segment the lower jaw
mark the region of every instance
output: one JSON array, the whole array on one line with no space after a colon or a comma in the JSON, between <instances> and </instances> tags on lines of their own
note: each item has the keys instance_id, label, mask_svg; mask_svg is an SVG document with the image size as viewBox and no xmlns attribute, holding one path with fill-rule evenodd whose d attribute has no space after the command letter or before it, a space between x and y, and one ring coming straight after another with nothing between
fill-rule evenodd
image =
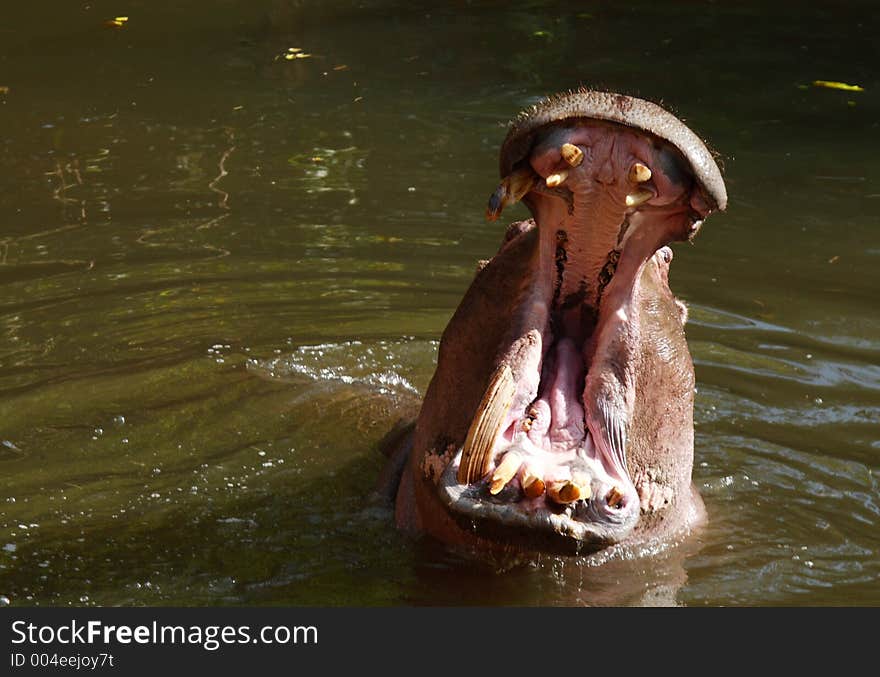
<instances>
[{"instance_id":1,"label":"lower jaw","mask_svg":"<svg viewBox=\"0 0 880 677\"><path fill-rule=\"evenodd\" d=\"M456 475L461 455L459 451L442 475L437 489L441 501L461 528L475 535L516 545L527 544L528 547L570 553L582 553L594 551L622 542L631 534L638 519L638 509L621 512L617 522L584 521L577 518L592 509L586 501L580 505L550 506L537 498L512 504L490 496L484 483L463 485L458 482Z\"/></svg>"},{"instance_id":2,"label":"lower jaw","mask_svg":"<svg viewBox=\"0 0 880 677\"><path fill-rule=\"evenodd\" d=\"M494 462L496 469L505 455L514 454L523 459L523 465L541 468L542 478L579 478L583 497L562 502L552 500L548 491L531 497L525 494L522 472L507 479L502 488L493 487L491 472L473 483L460 483L461 447L447 464L437 484L439 498L459 526L469 533L502 542L525 544L543 549L568 553L585 553L622 542L630 536L639 518L639 498L623 462L614 460L593 441L594 432L587 424L582 397L586 377L583 366L571 362L584 351L574 347L570 339L564 338L554 343L543 355L542 364L552 366L544 371L534 404L542 404L547 420L559 418L548 401L564 401L562 407L576 423L570 429L521 429L522 417L515 416L495 442ZM572 379L570 373L576 369L581 372Z\"/></svg>"}]
</instances>

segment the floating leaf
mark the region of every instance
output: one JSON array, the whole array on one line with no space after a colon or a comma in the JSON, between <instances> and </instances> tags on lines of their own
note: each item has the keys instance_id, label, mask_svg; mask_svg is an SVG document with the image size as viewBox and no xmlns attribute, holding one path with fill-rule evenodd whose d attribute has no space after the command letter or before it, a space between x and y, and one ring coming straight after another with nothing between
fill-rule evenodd
<instances>
[{"instance_id":1,"label":"floating leaf","mask_svg":"<svg viewBox=\"0 0 880 677\"><path fill-rule=\"evenodd\" d=\"M865 90L863 87L856 85L852 85L840 82L834 81L815 80L812 84L817 87L821 87L840 90L860 92Z\"/></svg>"},{"instance_id":2,"label":"floating leaf","mask_svg":"<svg viewBox=\"0 0 880 677\"><path fill-rule=\"evenodd\" d=\"M10 90L10 87L6 86L0 86L0 94L8 94Z\"/></svg>"},{"instance_id":3,"label":"floating leaf","mask_svg":"<svg viewBox=\"0 0 880 677\"><path fill-rule=\"evenodd\" d=\"M114 28L120 28L124 26L128 22L129 18L128 16L118 16L105 22L106 26Z\"/></svg>"},{"instance_id":4,"label":"floating leaf","mask_svg":"<svg viewBox=\"0 0 880 677\"><path fill-rule=\"evenodd\" d=\"M541 30L537 30L539 31L534 31L532 34L533 37L542 38L548 38L548 40L551 36L551 33L549 31Z\"/></svg>"}]
</instances>

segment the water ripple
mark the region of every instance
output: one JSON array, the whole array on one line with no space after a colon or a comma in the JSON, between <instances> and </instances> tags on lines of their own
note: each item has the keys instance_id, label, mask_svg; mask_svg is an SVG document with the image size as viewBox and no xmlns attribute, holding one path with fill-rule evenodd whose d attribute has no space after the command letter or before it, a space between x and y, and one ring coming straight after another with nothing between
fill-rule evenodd
<instances>
[{"instance_id":1,"label":"water ripple","mask_svg":"<svg viewBox=\"0 0 880 677\"><path fill-rule=\"evenodd\" d=\"M314 381L364 385L383 394L421 394L421 390L407 376L415 361L424 361L426 353L436 354L437 341L418 341L412 338L396 340L380 340L371 342L355 340L341 342L297 346L290 355L264 360L252 358L248 362L248 367L256 373L268 378L283 381L298 380L304 377ZM426 343L431 347L426 351Z\"/></svg>"}]
</instances>

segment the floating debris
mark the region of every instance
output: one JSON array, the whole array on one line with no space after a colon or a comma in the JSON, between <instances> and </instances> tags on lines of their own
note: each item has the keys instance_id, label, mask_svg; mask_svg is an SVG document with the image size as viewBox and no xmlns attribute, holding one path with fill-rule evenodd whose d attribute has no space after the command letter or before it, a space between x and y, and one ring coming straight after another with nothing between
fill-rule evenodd
<instances>
[{"instance_id":1,"label":"floating debris","mask_svg":"<svg viewBox=\"0 0 880 677\"><path fill-rule=\"evenodd\" d=\"M305 52L302 48L296 47L290 47L283 53L276 58L276 60L282 56L285 60L293 60L300 59L309 58L313 55Z\"/></svg>"},{"instance_id":2,"label":"floating debris","mask_svg":"<svg viewBox=\"0 0 880 677\"><path fill-rule=\"evenodd\" d=\"M129 20L129 16L118 16L105 22L105 26L113 28L122 28Z\"/></svg>"},{"instance_id":3,"label":"floating debris","mask_svg":"<svg viewBox=\"0 0 880 677\"><path fill-rule=\"evenodd\" d=\"M835 81L815 80L812 84L816 87L820 87L839 90L860 92L865 91L863 87L857 85L853 85Z\"/></svg>"}]
</instances>

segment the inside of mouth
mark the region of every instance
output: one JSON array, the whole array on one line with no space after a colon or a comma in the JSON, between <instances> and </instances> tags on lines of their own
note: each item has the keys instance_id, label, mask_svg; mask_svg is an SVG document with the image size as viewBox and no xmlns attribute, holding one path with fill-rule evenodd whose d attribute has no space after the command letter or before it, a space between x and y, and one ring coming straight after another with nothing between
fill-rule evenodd
<instances>
[{"instance_id":1,"label":"inside of mouth","mask_svg":"<svg viewBox=\"0 0 880 677\"><path fill-rule=\"evenodd\" d=\"M529 154L515 165L516 180L531 187L522 197L534 214L539 230L539 264L537 302L544 310L533 315L545 318L540 333L540 358L519 375L509 394L510 408L497 424L483 465L475 476L463 463L461 452L448 466L442 482L448 505L470 517L487 517L511 524L540 526L584 540L614 540L631 528L639 516L639 497L627 467L626 432L634 394L625 374L636 330L633 296L641 271L652 258L661 269L672 258L666 243L688 237L700 215L694 210L692 176L677 151L665 143L623 127L604 123L583 122L549 127L534 137ZM512 191L503 184L490 203L490 212L500 213L498 197ZM577 148L576 165L566 157L569 146ZM494 400L481 404L481 410L501 406Z\"/></svg>"},{"instance_id":2,"label":"inside of mouth","mask_svg":"<svg viewBox=\"0 0 880 677\"><path fill-rule=\"evenodd\" d=\"M614 533L631 525L638 513L638 497L627 470L625 456L602 442L597 443L588 422L588 409L584 403L593 347L593 334L570 335L566 333L564 311L556 309L543 333L545 347L539 369L537 393L524 407L511 408L491 445L491 459L486 472L475 482L463 484L458 481L460 454L448 465L444 483L456 508L472 517L493 518L513 526L538 526L585 541L614 541Z\"/></svg>"}]
</instances>

